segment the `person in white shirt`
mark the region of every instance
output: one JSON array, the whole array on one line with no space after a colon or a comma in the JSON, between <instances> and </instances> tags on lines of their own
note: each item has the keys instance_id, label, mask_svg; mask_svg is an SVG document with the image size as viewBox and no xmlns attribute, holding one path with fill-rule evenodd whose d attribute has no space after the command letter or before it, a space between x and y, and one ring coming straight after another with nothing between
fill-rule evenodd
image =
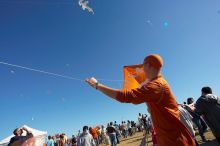
<instances>
[{"instance_id":1,"label":"person in white shirt","mask_svg":"<svg viewBox=\"0 0 220 146\"><path fill-rule=\"evenodd\" d=\"M95 146L95 143L92 136L89 132L89 130L88 126L84 126L83 129L83 133L80 135L78 143L78 146Z\"/></svg>"}]
</instances>

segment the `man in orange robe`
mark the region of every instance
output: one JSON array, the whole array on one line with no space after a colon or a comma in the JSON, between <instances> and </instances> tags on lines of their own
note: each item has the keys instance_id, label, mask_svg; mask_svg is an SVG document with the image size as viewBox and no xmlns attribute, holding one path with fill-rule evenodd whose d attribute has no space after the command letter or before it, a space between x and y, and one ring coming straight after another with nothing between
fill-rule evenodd
<instances>
[{"instance_id":1,"label":"man in orange robe","mask_svg":"<svg viewBox=\"0 0 220 146\"><path fill-rule=\"evenodd\" d=\"M185 126L181 123L179 113L178 106L174 96L168 84L161 74L161 69L163 65L162 59L158 54L153 54L146 57L143 64L145 74L148 80L142 87L134 89L128 90L119 90L110 88L97 82L98 81L94 78L87 79L86 82L93 87L102 92L108 96L120 102L137 104L146 103L149 109L155 129L157 133L157 140L159 146L195 146L195 143L190 133Z\"/></svg>"}]
</instances>

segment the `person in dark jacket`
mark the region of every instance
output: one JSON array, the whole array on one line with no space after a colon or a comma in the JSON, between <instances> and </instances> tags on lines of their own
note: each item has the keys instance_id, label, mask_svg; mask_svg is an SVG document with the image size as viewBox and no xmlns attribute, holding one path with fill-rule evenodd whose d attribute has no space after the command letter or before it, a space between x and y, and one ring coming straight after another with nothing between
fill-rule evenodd
<instances>
[{"instance_id":1,"label":"person in dark jacket","mask_svg":"<svg viewBox=\"0 0 220 146\"><path fill-rule=\"evenodd\" d=\"M212 89L209 87L203 87L201 91L202 93L201 97L198 99L195 105L195 112L197 112L199 114L204 116L207 123L217 140L220 145L220 98L215 95L212 94Z\"/></svg>"}]
</instances>

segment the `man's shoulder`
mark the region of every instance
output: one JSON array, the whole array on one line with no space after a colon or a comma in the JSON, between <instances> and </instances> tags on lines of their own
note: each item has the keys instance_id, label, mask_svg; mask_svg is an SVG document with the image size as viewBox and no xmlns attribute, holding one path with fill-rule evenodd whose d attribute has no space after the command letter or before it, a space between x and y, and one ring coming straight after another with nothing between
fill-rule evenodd
<instances>
[{"instance_id":1,"label":"man's shoulder","mask_svg":"<svg viewBox=\"0 0 220 146\"><path fill-rule=\"evenodd\" d=\"M202 106L205 104L206 104L207 101L206 101L205 97L201 96L197 99L197 100L195 104L196 111L197 110L198 110L204 107Z\"/></svg>"},{"instance_id":2,"label":"man's shoulder","mask_svg":"<svg viewBox=\"0 0 220 146\"><path fill-rule=\"evenodd\" d=\"M197 106L204 103L208 101L208 100L209 99L204 96L200 96L197 101L196 100L195 106Z\"/></svg>"},{"instance_id":3,"label":"man's shoulder","mask_svg":"<svg viewBox=\"0 0 220 146\"><path fill-rule=\"evenodd\" d=\"M147 83L142 86L142 89L156 89L160 88L162 84L160 84L162 83L156 80L152 80L154 81L151 81Z\"/></svg>"},{"instance_id":4,"label":"man's shoulder","mask_svg":"<svg viewBox=\"0 0 220 146\"><path fill-rule=\"evenodd\" d=\"M16 139L17 136L13 136L10 140L12 140Z\"/></svg>"},{"instance_id":5,"label":"man's shoulder","mask_svg":"<svg viewBox=\"0 0 220 146\"><path fill-rule=\"evenodd\" d=\"M204 97L202 96L200 96L197 100L195 104L195 105L202 101L204 101Z\"/></svg>"},{"instance_id":6,"label":"man's shoulder","mask_svg":"<svg viewBox=\"0 0 220 146\"><path fill-rule=\"evenodd\" d=\"M80 134L79 138L91 137L93 136L89 133L84 133Z\"/></svg>"},{"instance_id":7,"label":"man's shoulder","mask_svg":"<svg viewBox=\"0 0 220 146\"><path fill-rule=\"evenodd\" d=\"M14 142L15 141L16 141L17 136L15 136L10 139L10 144Z\"/></svg>"},{"instance_id":8,"label":"man's shoulder","mask_svg":"<svg viewBox=\"0 0 220 146\"><path fill-rule=\"evenodd\" d=\"M153 80L149 82L144 85L146 87L157 88L167 86L169 86L166 80L162 77L158 77L158 78Z\"/></svg>"},{"instance_id":9,"label":"man's shoulder","mask_svg":"<svg viewBox=\"0 0 220 146\"><path fill-rule=\"evenodd\" d=\"M92 134L89 133L85 135L80 138L89 139L87 140L92 139L93 139L93 138Z\"/></svg>"},{"instance_id":10,"label":"man's shoulder","mask_svg":"<svg viewBox=\"0 0 220 146\"><path fill-rule=\"evenodd\" d=\"M15 142L19 141L23 141L26 137L27 136L15 136L11 138L9 144L9 145L14 143Z\"/></svg>"},{"instance_id":11,"label":"man's shoulder","mask_svg":"<svg viewBox=\"0 0 220 146\"><path fill-rule=\"evenodd\" d=\"M16 140L14 141L18 140L21 140L27 137L28 136L15 136L10 139L12 140Z\"/></svg>"}]
</instances>

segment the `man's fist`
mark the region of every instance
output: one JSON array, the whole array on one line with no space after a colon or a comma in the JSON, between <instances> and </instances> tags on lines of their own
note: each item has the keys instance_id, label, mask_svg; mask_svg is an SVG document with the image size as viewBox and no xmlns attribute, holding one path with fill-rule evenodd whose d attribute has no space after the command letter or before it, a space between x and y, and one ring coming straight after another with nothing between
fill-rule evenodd
<instances>
[{"instance_id":1,"label":"man's fist","mask_svg":"<svg viewBox=\"0 0 220 146\"><path fill-rule=\"evenodd\" d=\"M97 85L98 81L93 77L91 78L86 79L86 82L91 86L94 88L97 88Z\"/></svg>"}]
</instances>

